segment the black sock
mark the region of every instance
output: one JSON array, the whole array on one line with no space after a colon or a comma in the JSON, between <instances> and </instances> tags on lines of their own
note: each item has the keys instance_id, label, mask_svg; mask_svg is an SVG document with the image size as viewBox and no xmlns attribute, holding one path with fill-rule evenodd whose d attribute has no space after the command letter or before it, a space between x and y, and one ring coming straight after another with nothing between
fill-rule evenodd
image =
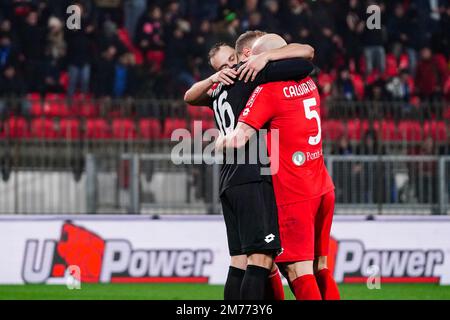
<instances>
[{"instance_id":1,"label":"black sock","mask_svg":"<svg viewBox=\"0 0 450 320\"><path fill-rule=\"evenodd\" d=\"M264 300L267 286L268 278L270 274L270 269L265 268L253 265L248 265L245 274L241 287L241 300Z\"/></svg>"},{"instance_id":2,"label":"black sock","mask_svg":"<svg viewBox=\"0 0 450 320\"><path fill-rule=\"evenodd\" d=\"M240 300L240 295L241 285L245 274L245 270L230 266L229 269L227 279L225 284L224 293L224 299L227 300Z\"/></svg>"}]
</instances>

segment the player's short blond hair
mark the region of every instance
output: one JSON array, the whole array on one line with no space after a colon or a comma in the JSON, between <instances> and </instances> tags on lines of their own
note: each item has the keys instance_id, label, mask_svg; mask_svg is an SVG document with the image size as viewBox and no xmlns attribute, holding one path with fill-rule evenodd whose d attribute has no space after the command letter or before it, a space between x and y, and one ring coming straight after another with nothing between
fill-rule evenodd
<instances>
[{"instance_id":1,"label":"player's short blond hair","mask_svg":"<svg viewBox=\"0 0 450 320\"><path fill-rule=\"evenodd\" d=\"M240 35L236 42L235 46L235 50L237 54L241 54L246 47L251 48L252 45L255 40L260 37L265 35L267 33L259 30L254 30L252 31L248 31Z\"/></svg>"}]
</instances>

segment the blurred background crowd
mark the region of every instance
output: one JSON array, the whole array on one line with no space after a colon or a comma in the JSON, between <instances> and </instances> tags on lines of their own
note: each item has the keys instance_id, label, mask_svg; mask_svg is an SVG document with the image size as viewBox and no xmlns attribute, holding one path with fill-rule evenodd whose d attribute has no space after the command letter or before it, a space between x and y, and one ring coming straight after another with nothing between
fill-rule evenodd
<instances>
[{"instance_id":1,"label":"blurred background crowd","mask_svg":"<svg viewBox=\"0 0 450 320\"><path fill-rule=\"evenodd\" d=\"M308 43L316 48L315 62L322 71L319 78L323 94L348 100L369 99L435 99L450 95L450 84L448 75L450 27L450 2L443 0L392 0L388 1L328 0L309 1L303 0L212 0L208 1L192 0L169 1L147 0L103 0L81 1L57 0L0 0L0 47L1 95L46 92L67 93L70 97L77 91L101 96L122 97L128 95L158 95L178 97L183 89L211 73L206 59L209 48L217 41L225 41L233 44L238 35L247 30L258 29L281 34L290 42ZM366 7L371 4L378 4L381 9L381 30L366 29ZM66 29L67 7L75 3L82 9L81 30Z\"/></svg>"},{"instance_id":2,"label":"blurred background crowd","mask_svg":"<svg viewBox=\"0 0 450 320\"><path fill-rule=\"evenodd\" d=\"M450 155L450 79L449 75L450 5L447 0L180 0L0 0L0 171L5 182L14 168L71 166L79 179L83 171L85 155L92 152L115 160L124 152L167 152L173 129L184 128L193 130L196 120L202 120L202 130L214 127L213 115L210 109L186 106L182 99L185 90L194 83L212 74L206 57L210 47L218 41L224 41L233 46L235 40L242 32L255 29L281 34L287 41L311 44L315 49L315 63L321 71L315 76L321 95L321 124L325 153L339 155ZM333 166L338 201L342 203L402 201L436 202L438 169L435 158L406 164L406 168L397 162L336 162ZM201 197L211 192L209 169L206 165L202 170L194 170L194 184ZM367 6L378 5L381 12L381 29L367 29ZM66 9L75 4L81 11L81 29L67 28L66 23L71 14ZM408 178L411 188L401 188L396 180L399 172ZM120 178L128 165L125 160L118 168ZM150 178L152 170L148 168L144 171Z\"/></svg>"},{"instance_id":3,"label":"blurred background crowd","mask_svg":"<svg viewBox=\"0 0 450 320\"><path fill-rule=\"evenodd\" d=\"M338 0L207 0L78 0L0 0L0 114L4 119L13 113L27 117L31 115L105 116L100 107L120 98L118 116L157 117L163 133L183 123L166 119L172 117L190 121L199 113L180 104L183 92L194 83L212 74L206 55L214 42L225 41L233 45L236 38L246 30L258 29L281 34L289 42L308 43L316 49L315 64L321 69L316 78L322 95L322 117L331 121L323 123L325 137L336 142L332 152L339 153L351 152L345 145L352 140L363 141L371 139L421 141L428 137L441 143L447 141L450 93L449 61L450 39L450 6L448 0ZM43 105L43 97L71 101L75 99L96 99L101 104L82 102L82 112L72 112L66 103ZM370 30L365 26L369 15L365 10L374 3L381 9L381 29ZM81 9L81 29L70 30L65 24L70 15L66 11L71 4ZM170 99L177 106L169 110L159 104L136 104L137 99ZM138 125L127 123L133 128L132 135L139 135ZM10 102L11 97L25 98L16 103ZM365 148L357 147L353 152L368 152ZM48 122L37 126L52 127L54 122ZM105 130L114 130L108 121ZM85 123L73 124L85 128ZM214 126L210 115L209 125Z\"/></svg>"}]
</instances>

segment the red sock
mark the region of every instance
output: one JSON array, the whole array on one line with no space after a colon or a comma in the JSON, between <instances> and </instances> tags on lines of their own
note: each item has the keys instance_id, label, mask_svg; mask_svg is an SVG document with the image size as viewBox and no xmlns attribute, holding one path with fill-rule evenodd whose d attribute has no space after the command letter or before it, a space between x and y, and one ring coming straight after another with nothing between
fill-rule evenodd
<instances>
[{"instance_id":1,"label":"red sock","mask_svg":"<svg viewBox=\"0 0 450 320\"><path fill-rule=\"evenodd\" d=\"M292 283L292 285L296 299L297 300L322 300L321 294L320 292L314 275L310 274L306 274L295 279Z\"/></svg>"},{"instance_id":2,"label":"red sock","mask_svg":"<svg viewBox=\"0 0 450 320\"><path fill-rule=\"evenodd\" d=\"M330 271L330 270L325 268L325 269L320 270L319 272L315 274L316 280L319 287L319 289L323 298L323 300L340 300L340 296L339 292L338 287Z\"/></svg>"},{"instance_id":3,"label":"red sock","mask_svg":"<svg viewBox=\"0 0 450 320\"><path fill-rule=\"evenodd\" d=\"M284 293L284 289L280 275L277 268L277 270L273 271L269 276L269 287L267 291L268 291L268 300L273 300L277 301L284 300L285 296Z\"/></svg>"}]
</instances>

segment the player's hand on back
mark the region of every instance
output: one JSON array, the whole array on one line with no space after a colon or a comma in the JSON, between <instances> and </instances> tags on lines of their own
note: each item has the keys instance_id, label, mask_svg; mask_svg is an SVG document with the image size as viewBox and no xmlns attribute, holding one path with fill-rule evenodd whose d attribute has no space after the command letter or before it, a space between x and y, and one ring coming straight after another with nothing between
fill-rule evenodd
<instances>
[{"instance_id":1,"label":"player's hand on back","mask_svg":"<svg viewBox=\"0 0 450 320\"><path fill-rule=\"evenodd\" d=\"M269 61L268 56L264 53L262 53L258 55L251 56L242 64L238 70L239 78L239 80L245 79L243 80L246 82L250 81L248 80L254 81L258 73L266 66Z\"/></svg>"},{"instance_id":2,"label":"player's hand on back","mask_svg":"<svg viewBox=\"0 0 450 320\"><path fill-rule=\"evenodd\" d=\"M210 77L211 81L214 83L221 83L225 85L230 85L234 83L234 79L236 78L238 74L236 70L228 68L226 68L217 72Z\"/></svg>"},{"instance_id":3,"label":"player's hand on back","mask_svg":"<svg viewBox=\"0 0 450 320\"><path fill-rule=\"evenodd\" d=\"M215 141L215 148L216 152L223 152L224 147L225 137L221 132L220 134Z\"/></svg>"}]
</instances>

